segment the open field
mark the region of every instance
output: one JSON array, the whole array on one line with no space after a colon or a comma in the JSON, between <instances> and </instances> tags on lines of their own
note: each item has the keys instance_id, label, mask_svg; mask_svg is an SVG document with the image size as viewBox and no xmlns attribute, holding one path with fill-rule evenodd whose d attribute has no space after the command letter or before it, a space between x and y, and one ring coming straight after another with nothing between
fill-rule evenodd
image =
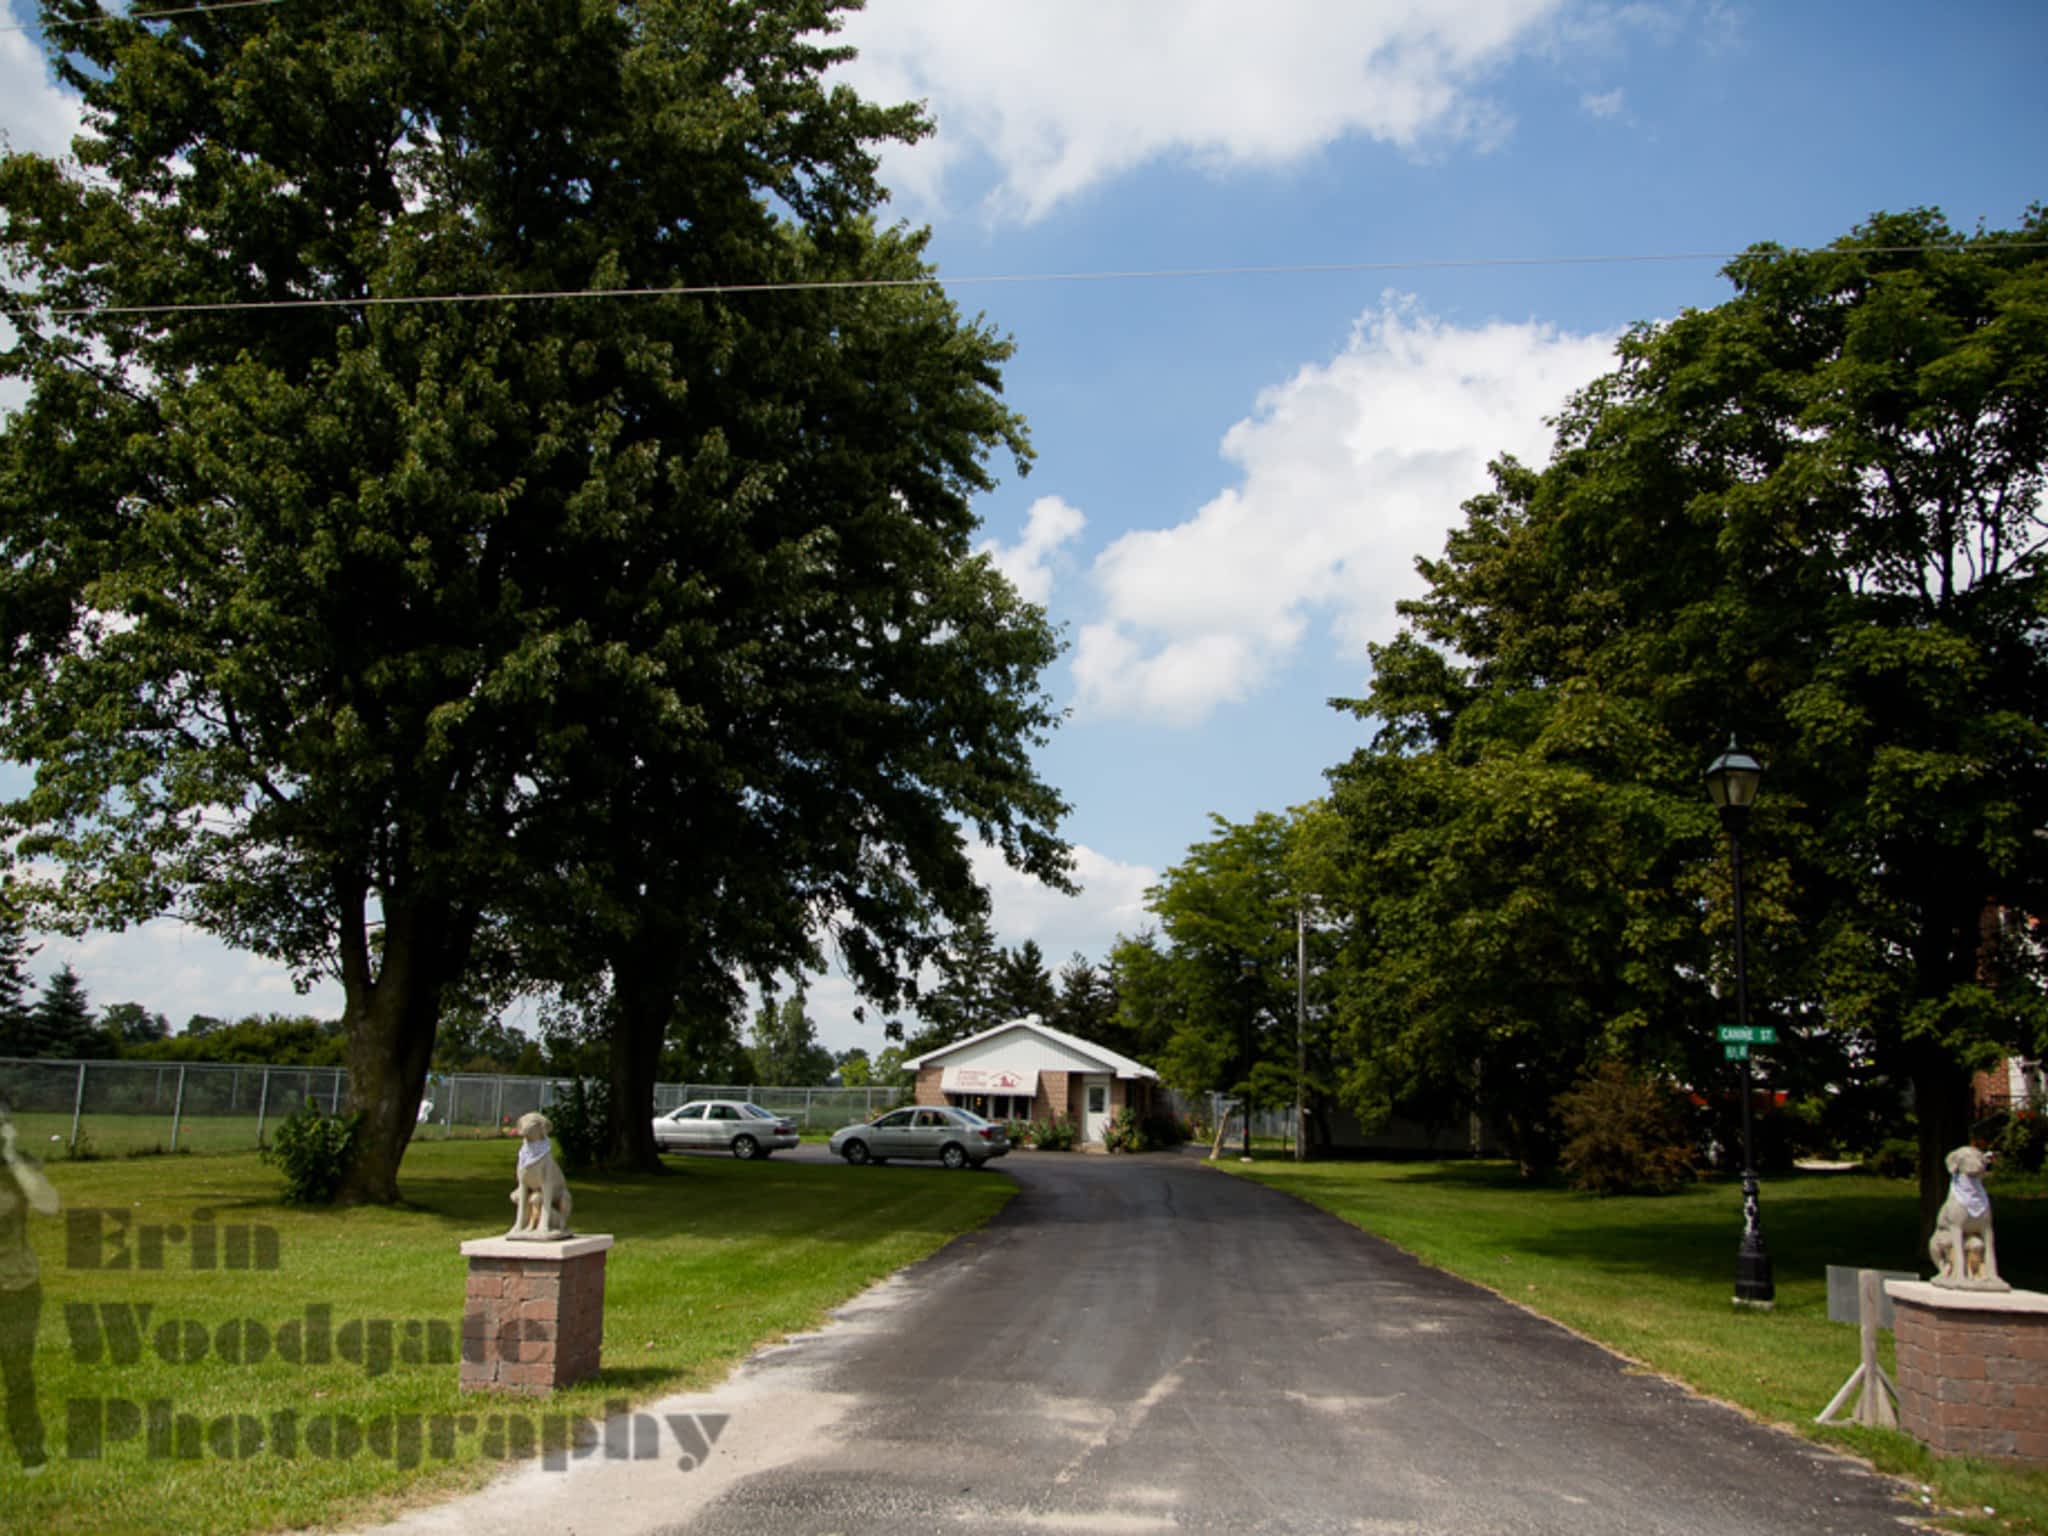
<instances>
[{"instance_id":1,"label":"open field","mask_svg":"<svg viewBox=\"0 0 2048 1536\"><path fill-rule=\"evenodd\" d=\"M1525 1186L1510 1165L1486 1162L1308 1163L1263 1158L1247 1166L1232 1158L1218 1165L1302 1197L1436 1265L1480 1283L1674 1379L1929 1486L1932 1504L1957 1512L1955 1530L2048 1534L2048 1468L2023 1469L1964 1459L1939 1460L1901 1433L1811 1423L1858 1362L1857 1331L1826 1320L1826 1269L1831 1264L1929 1272L1918 1242L1915 1186L1851 1173L1765 1178L1760 1203L1777 1286L1777 1308L1766 1314L1731 1307L1736 1250L1741 1231L1740 1192L1729 1180L1702 1184L1672 1196L1596 1198L1565 1189ZM2048 1181L2015 1177L1992 1180L2001 1272L2017 1286L2048 1290ZM1891 1339L1881 1336L1888 1369Z\"/></svg>"},{"instance_id":2,"label":"open field","mask_svg":"<svg viewBox=\"0 0 2048 1536\"><path fill-rule=\"evenodd\" d=\"M712 1384L758 1344L817 1326L834 1305L991 1217L1013 1193L1010 1181L705 1158L674 1160L667 1175L575 1178L577 1230L611 1232L603 1372L541 1403L460 1395L453 1359L434 1359L435 1323L459 1346L465 1267L458 1243L505 1230L512 1158L508 1144L454 1140L413 1146L404 1168L405 1208L301 1211L276 1204L277 1174L250 1153L49 1164L67 1213L102 1212L102 1260L129 1255L128 1269L67 1262L66 1219L30 1221L45 1292L35 1369L52 1462L43 1478L24 1482L10 1450L0 1447L0 1491L8 1528L44 1532L245 1532L362 1518L387 1505L472 1484L499 1466L482 1427L410 1468L367 1444L352 1456L317 1451L313 1420L367 1427L383 1416L512 1413L535 1425L543 1414L602 1418L609 1405ZM416 1364L358 1347L355 1359L296 1365L272 1350L253 1364L222 1359L220 1344L259 1331L271 1339L324 1305L341 1355L346 1323L389 1321L402 1356L410 1322L422 1324ZM298 1454L201 1443L197 1458L152 1453L152 1403L208 1424L224 1415L246 1415L267 1429L281 1411L298 1414ZM234 1226L275 1232L278 1260L274 1270L196 1268L190 1232L209 1222L225 1255ZM101 1455L84 1460L71 1415L103 1429ZM148 1226L162 1228L161 1267L142 1266ZM132 1321L139 1347L115 1359L117 1330ZM132 1411L137 1432L118 1440L114 1431ZM248 1319L257 1329L221 1329Z\"/></svg>"}]
</instances>

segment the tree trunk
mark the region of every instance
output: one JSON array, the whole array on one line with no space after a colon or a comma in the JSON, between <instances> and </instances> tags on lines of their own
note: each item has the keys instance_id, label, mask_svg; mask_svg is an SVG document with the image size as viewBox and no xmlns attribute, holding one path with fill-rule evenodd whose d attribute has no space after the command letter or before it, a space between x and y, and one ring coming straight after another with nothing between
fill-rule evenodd
<instances>
[{"instance_id":1,"label":"tree trunk","mask_svg":"<svg viewBox=\"0 0 2048 1536\"><path fill-rule=\"evenodd\" d=\"M445 909L387 899L381 963L372 970L360 894L343 908L342 962L349 1083L347 1111L362 1115L337 1199L344 1203L390 1204L399 1201L398 1171L415 1126L432 1055L444 984L461 974L472 929Z\"/></svg>"},{"instance_id":2,"label":"tree trunk","mask_svg":"<svg viewBox=\"0 0 2048 1536\"><path fill-rule=\"evenodd\" d=\"M1931 1051L1916 1061L1911 1077L1918 1123L1919 1238L1922 1249L1933 1233L1941 1206L1947 1197L1950 1176L1944 1161L1950 1151L1969 1142L1974 1110L1971 1073L1948 1058Z\"/></svg>"},{"instance_id":3,"label":"tree trunk","mask_svg":"<svg viewBox=\"0 0 2048 1536\"><path fill-rule=\"evenodd\" d=\"M1918 1124L1920 1245L1924 1251L1948 1192L1947 1153L1969 1142L1976 1111L1972 1070L1957 1058L1956 1047L1925 1038L1906 1046ZM1951 891L1939 903L1931 902L1916 948L1918 990L1923 998L1953 996L1956 988L1990 981L1984 952L1983 901Z\"/></svg>"},{"instance_id":4,"label":"tree trunk","mask_svg":"<svg viewBox=\"0 0 2048 1536\"><path fill-rule=\"evenodd\" d=\"M609 1032L608 1074L610 1111L609 1144L605 1162L611 1168L651 1172L664 1171L651 1125L654 1114L654 1089L669 1021L678 997L673 967L641 945L632 953L623 945L613 958L613 1011Z\"/></svg>"}]
</instances>

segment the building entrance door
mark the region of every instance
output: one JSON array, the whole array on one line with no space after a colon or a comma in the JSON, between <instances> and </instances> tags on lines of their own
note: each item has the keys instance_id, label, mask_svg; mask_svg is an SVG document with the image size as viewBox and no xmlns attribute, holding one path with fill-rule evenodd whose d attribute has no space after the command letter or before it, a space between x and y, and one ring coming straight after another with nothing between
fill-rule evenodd
<instances>
[{"instance_id":1,"label":"building entrance door","mask_svg":"<svg viewBox=\"0 0 2048 1536\"><path fill-rule=\"evenodd\" d=\"M1109 1122L1110 1079L1105 1076L1088 1076L1083 1079L1084 1116L1083 1121L1083 1141L1092 1144L1103 1144Z\"/></svg>"}]
</instances>

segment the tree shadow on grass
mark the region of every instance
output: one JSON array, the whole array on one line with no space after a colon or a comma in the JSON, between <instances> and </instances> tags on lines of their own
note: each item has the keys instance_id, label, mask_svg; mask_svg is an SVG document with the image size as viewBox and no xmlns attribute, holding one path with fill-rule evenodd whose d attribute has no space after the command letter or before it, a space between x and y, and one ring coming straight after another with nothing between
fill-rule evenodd
<instances>
[{"instance_id":1,"label":"tree shadow on grass","mask_svg":"<svg viewBox=\"0 0 2048 1536\"><path fill-rule=\"evenodd\" d=\"M1726 1182L1678 1199L1627 1197L1571 1203L1568 1219L1519 1234L1515 1245L1528 1252L1609 1272L1681 1276L1726 1269L1731 1275L1742 1228L1740 1187ZM1759 1210L1777 1281L1821 1281L1829 1264L1929 1274L1932 1268L1919 1242L1917 1195L1909 1184L1892 1189L1836 1187L1803 1176L1791 1187L1761 1186ZM2037 1197L2008 1200L1995 1206L2001 1274L2018 1288L2048 1287L2048 1202Z\"/></svg>"},{"instance_id":2,"label":"tree shadow on grass","mask_svg":"<svg viewBox=\"0 0 2048 1536\"><path fill-rule=\"evenodd\" d=\"M958 1226L944 1206L928 1220L919 1209L927 1202L909 1189L868 1182L860 1195L816 1176L820 1170L796 1164L784 1169L749 1165L725 1176L722 1164L700 1175L607 1174L569 1179L574 1205L572 1224L578 1232L608 1232L620 1241L687 1238L784 1238L854 1247L873 1242L878 1221L899 1233L924 1231L952 1233ZM404 1183L409 1209L469 1238L496 1235L511 1224L510 1179L481 1188L475 1176L414 1176Z\"/></svg>"}]
</instances>

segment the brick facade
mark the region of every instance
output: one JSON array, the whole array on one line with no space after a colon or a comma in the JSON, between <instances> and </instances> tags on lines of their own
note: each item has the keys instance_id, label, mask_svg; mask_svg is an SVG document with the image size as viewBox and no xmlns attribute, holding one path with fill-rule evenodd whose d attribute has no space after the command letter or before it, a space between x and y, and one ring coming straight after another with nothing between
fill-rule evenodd
<instances>
[{"instance_id":1,"label":"brick facade","mask_svg":"<svg viewBox=\"0 0 2048 1536\"><path fill-rule=\"evenodd\" d=\"M1996 1293L1948 1291L1921 1282L1891 1283L1887 1288L1893 1300L1901 1427L1939 1453L2048 1462L2048 1298L2031 1292Z\"/></svg>"},{"instance_id":2,"label":"brick facade","mask_svg":"<svg viewBox=\"0 0 2048 1536\"><path fill-rule=\"evenodd\" d=\"M599 1370L603 1328L606 1255L612 1241L608 1235L595 1235L549 1244L490 1238L461 1245L469 1260L464 1312L460 1386L463 1391L495 1390L542 1394L586 1378Z\"/></svg>"}]
</instances>

